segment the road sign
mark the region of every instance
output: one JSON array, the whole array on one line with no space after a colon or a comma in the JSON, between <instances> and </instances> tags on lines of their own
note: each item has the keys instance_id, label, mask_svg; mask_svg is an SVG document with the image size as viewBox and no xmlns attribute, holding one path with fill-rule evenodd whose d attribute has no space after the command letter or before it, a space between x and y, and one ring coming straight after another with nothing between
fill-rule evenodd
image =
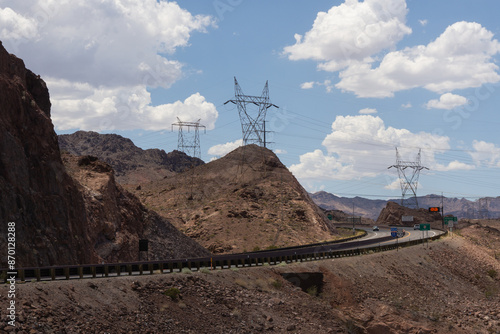
<instances>
[{"instance_id":1,"label":"road sign","mask_svg":"<svg viewBox=\"0 0 500 334\"><path fill-rule=\"evenodd\" d=\"M333 216L331 214L327 214L329 215L327 216L329 220L333 220Z\"/></svg>"},{"instance_id":2,"label":"road sign","mask_svg":"<svg viewBox=\"0 0 500 334\"><path fill-rule=\"evenodd\" d=\"M440 212L440 207L429 207L429 212Z\"/></svg>"},{"instance_id":3,"label":"road sign","mask_svg":"<svg viewBox=\"0 0 500 334\"><path fill-rule=\"evenodd\" d=\"M402 222L413 222L413 216L402 216Z\"/></svg>"},{"instance_id":4,"label":"road sign","mask_svg":"<svg viewBox=\"0 0 500 334\"><path fill-rule=\"evenodd\" d=\"M448 222L457 222L457 217L444 217L443 220L444 220L444 224L447 225L450 223Z\"/></svg>"},{"instance_id":5,"label":"road sign","mask_svg":"<svg viewBox=\"0 0 500 334\"><path fill-rule=\"evenodd\" d=\"M454 224L453 221L449 221L451 222L448 222L448 227L451 228L455 225Z\"/></svg>"},{"instance_id":6,"label":"road sign","mask_svg":"<svg viewBox=\"0 0 500 334\"><path fill-rule=\"evenodd\" d=\"M396 227L391 227L391 236L395 238L398 236L398 228Z\"/></svg>"},{"instance_id":7,"label":"road sign","mask_svg":"<svg viewBox=\"0 0 500 334\"><path fill-rule=\"evenodd\" d=\"M430 224L420 224L420 230L423 231L429 231L430 229Z\"/></svg>"}]
</instances>

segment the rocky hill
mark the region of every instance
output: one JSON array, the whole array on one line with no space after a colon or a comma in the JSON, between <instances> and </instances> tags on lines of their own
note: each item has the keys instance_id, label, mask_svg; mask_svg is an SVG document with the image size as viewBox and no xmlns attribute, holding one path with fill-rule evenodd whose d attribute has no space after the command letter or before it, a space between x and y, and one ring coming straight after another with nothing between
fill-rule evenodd
<instances>
[{"instance_id":1,"label":"rocky hill","mask_svg":"<svg viewBox=\"0 0 500 334\"><path fill-rule=\"evenodd\" d=\"M113 174L109 166L96 162L87 163L82 160L78 168L74 167L76 180L68 174L62 161L57 139L50 117L50 98L45 82L38 76L26 69L23 60L9 54L0 44L0 222L0 248L7 250L7 223L15 224L16 267L87 263L137 260L138 239L150 236L152 240L165 239L159 246L171 245L166 250L179 248L181 257L207 253L203 248L179 233L164 219L146 210L137 199L123 191L114 182ZM1 258L1 267L7 266L6 250ZM173 257L163 251L150 256ZM152 245L153 250L160 248Z\"/></svg>"},{"instance_id":2,"label":"rocky hill","mask_svg":"<svg viewBox=\"0 0 500 334\"><path fill-rule=\"evenodd\" d=\"M117 181L123 184L138 184L161 179L192 167L201 165L204 163L201 159L191 157L182 152L175 150L166 154L165 150L151 149L144 150L138 147L129 139L116 134L100 134L96 132L88 131L78 131L72 134L58 136L59 144L61 150L78 156L89 155L97 157L101 160L106 162L113 167Z\"/></svg>"},{"instance_id":3,"label":"rocky hill","mask_svg":"<svg viewBox=\"0 0 500 334\"><path fill-rule=\"evenodd\" d=\"M442 228L442 217L440 213L430 212L426 209L412 209L400 206L400 205L394 202L388 202L385 208L381 212L376 222L377 225L412 226L415 224L427 223L431 224L431 228ZM412 222L402 222L402 216L410 216L414 217Z\"/></svg>"},{"instance_id":4,"label":"rocky hill","mask_svg":"<svg viewBox=\"0 0 500 334\"><path fill-rule=\"evenodd\" d=\"M316 206L296 179L270 150L254 145L247 145L237 149L222 158L162 180L131 188L144 204L168 219L179 229L213 252L239 252L316 242L337 237L335 229L320 209Z\"/></svg>"}]
</instances>

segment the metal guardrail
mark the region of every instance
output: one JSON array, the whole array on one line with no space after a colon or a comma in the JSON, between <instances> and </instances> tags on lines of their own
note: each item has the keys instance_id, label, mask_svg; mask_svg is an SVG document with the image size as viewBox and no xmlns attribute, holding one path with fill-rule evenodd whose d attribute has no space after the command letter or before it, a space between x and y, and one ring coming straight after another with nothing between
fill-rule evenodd
<instances>
[{"instance_id":1,"label":"metal guardrail","mask_svg":"<svg viewBox=\"0 0 500 334\"><path fill-rule=\"evenodd\" d=\"M260 252L222 255L211 257L188 259L180 259L157 261L104 264L72 265L45 267L17 268L16 280L21 281L62 280L105 277L118 277L124 275L137 275L180 272L185 268L198 271L204 269L219 269L258 266L266 264L275 265L283 262L288 263L310 261L354 256L406 247L420 244L430 240L436 240L448 234L444 233L430 238L412 240L395 244L381 245L381 242L392 240L392 236L376 239L378 246L358 248L374 243L373 239L354 242L346 244L318 244L314 246L309 245L293 249L283 249ZM0 269L1 280L7 284L9 269Z\"/></svg>"}]
</instances>

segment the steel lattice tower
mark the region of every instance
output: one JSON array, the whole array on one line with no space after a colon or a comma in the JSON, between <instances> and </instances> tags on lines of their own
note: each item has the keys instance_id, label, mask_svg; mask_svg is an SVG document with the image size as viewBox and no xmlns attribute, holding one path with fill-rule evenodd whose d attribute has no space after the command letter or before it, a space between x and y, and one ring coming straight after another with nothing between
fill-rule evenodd
<instances>
[{"instance_id":1,"label":"steel lattice tower","mask_svg":"<svg viewBox=\"0 0 500 334\"><path fill-rule=\"evenodd\" d=\"M244 95L242 90L235 77L234 76L235 92L235 98L231 100L226 101L224 105L231 102L237 105L242 128L243 141L243 145L251 144L253 143L266 148L266 138L265 119L267 110L271 107L280 108L270 102L268 84L267 80L261 96L254 96ZM257 106L258 110L257 112L252 112L249 110L248 105L253 105Z\"/></svg>"},{"instance_id":2,"label":"steel lattice tower","mask_svg":"<svg viewBox=\"0 0 500 334\"><path fill-rule=\"evenodd\" d=\"M421 154L421 149L417 156L416 161L403 161L400 156L400 155L396 146L396 164L387 168L397 168L402 192L401 205L406 207L418 209L417 190L419 174L422 169L428 169L427 167L421 166L420 162ZM411 196L406 196L409 194Z\"/></svg>"},{"instance_id":3,"label":"steel lattice tower","mask_svg":"<svg viewBox=\"0 0 500 334\"><path fill-rule=\"evenodd\" d=\"M179 126L178 137L178 150L183 152L192 157L201 159L201 154L199 134L199 128L202 127L206 131L205 125L199 125L201 118L196 122L183 122L177 117L178 122L172 124L172 130L174 126ZM193 135L187 137L182 130L185 126L190 133L191 128L194 128Z\"/></svg>"}]
</instances>

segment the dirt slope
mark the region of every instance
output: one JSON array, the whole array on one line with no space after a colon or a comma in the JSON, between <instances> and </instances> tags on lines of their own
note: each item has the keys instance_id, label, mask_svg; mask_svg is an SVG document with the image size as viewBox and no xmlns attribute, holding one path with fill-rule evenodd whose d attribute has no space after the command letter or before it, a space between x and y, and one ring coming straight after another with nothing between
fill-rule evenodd
<instances>
[{"instance_id":1,"label":"dirt slope","mask_svg":"<svg viewBox=\"0 0 500 334\"><path fill-rule=\"evenodd\" d=\"M141 185L140 189L130 188L141 200L147 206L166 218L182 231L213 252L241 252L261 248L287 246L316 242L337 237L335 229L321 210L312 202L307 193L271 150L253 145L238 148L224 157L193 169L156 182Z\"/></svg>"},{"instance_id":2,"label":"dirt slope","mask_svg":"<svg viewBox=\"0 0 500 334\"><path fill-rule=\"evenodd\" d=\"M258 333L379 333L388 334L409 333L413 334L434 333L500 333L500 276L500 262L488 254L487 249L477 245L468 238L456 235L425 245L355 257L266 267L184 274L161 274L150 276L19 284L17 288L18 316L19 328L31 333L55 333L59 331L70 333L106 332L111 333ZM307 281L315 272L323 274L321 293L317 297L310 289L308 294L282 278L281 273L299 273L297 280ZM163 294L171 288L176 288L180 291L177 301ZM0 303L6 304L7 286L0 286ZM6 322L1 322L0 327L7 331ZM463 229L462 234L470 233Z\"/></svg>"}]
</instances>

